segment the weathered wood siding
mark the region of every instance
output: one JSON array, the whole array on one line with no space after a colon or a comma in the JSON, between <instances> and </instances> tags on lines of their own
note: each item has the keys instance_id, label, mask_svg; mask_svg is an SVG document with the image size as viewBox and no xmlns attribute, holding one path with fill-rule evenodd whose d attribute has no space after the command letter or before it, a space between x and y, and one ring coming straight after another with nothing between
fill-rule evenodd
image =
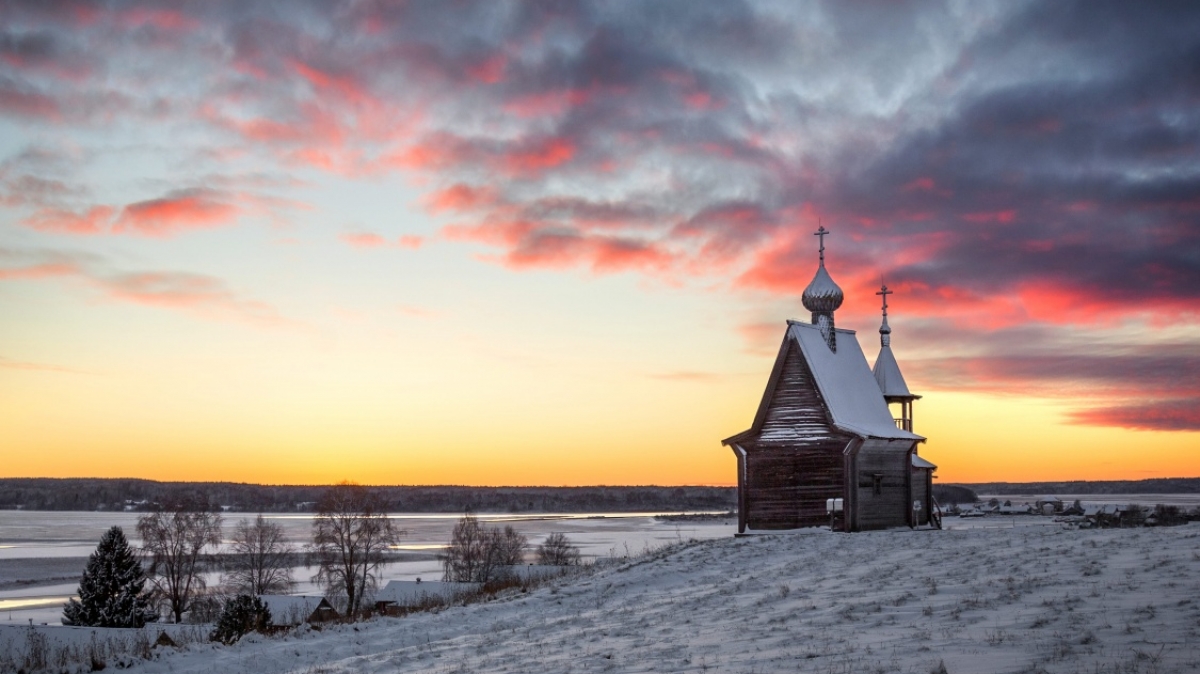
<instances>
[{"instance_id":1,"label":"weathered wood siding","mask_svg":"<svg viewBox=\"0 0 1200 674\"><path fill-rule=\"evenodd\" d=\"M828 524L829 520L826 510L826 499L842 497L842 462L839 450L828 451L818 448L808 450L794 449L761 450L747 454L747 488L745 501L747 527L754 529L787 529Z\"/></svg>"},{"instance_id":2,"label":"weathered wood siding","mask_svg":"<svg viewBox=\"0 0 1200 674\"><path fill-rule=\"evenodd\" d=\"M833 427L804 357L793 342L788 348L772 397L765 411L759 435L741 445L747 450L742 500L746 526L752 529L786 529L829 524L826 499L844 497L844 464L842 452L851 438Z\"/></svg>"},{"instance_id":3,"label":"weathered wood siding","mask_svg":"<svg viewBox=\"0 0 1200 674\"><path fill-rule=\"evenodd\" d=\"M858 530L868 530L909 525L908 513L911 508L909 493L911 461L909 451L913 444L909 441L891 441L876 439L870 439L864 442L857 455L856 464L856 521Z\"/></svg>"},{"instance_id":4,"label":"weathered wood siding","mask_svg":"<svg viewBox=\"0 0 1200 674\"><path fill-rule=\"evenodd\" d=\"M790 342L787 350L783 367L771 401L765 413L757 441L757 445L792 446L796 444L830 439L837 435L829 420L829 414L802 353L794 342Z\"/></svg>"}]
</instances>

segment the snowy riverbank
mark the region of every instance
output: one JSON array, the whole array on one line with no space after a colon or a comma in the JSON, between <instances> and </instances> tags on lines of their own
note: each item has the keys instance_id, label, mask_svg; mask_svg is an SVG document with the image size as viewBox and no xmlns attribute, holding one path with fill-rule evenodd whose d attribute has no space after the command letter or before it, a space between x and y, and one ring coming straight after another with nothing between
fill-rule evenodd
<instances>
[{"instance_id":1,"label":"snowy riverbank","mask_svg":"<svg viewBox=\"0 0 1200 674\"><path fill-rule=\"evenodd\" d=\"M222 671L226 674L282 672L610 672L683 671L758 672L932 672L944 663L947 672L1200 672L1200 525L1173 528L1084 531L1048 527L850 534L813 533L720 539L678 545L586 576L487 603L276 638L251 637L230 648L202 644L141 664L134 671L149 673Z\"/></svg>"}]
</instances>

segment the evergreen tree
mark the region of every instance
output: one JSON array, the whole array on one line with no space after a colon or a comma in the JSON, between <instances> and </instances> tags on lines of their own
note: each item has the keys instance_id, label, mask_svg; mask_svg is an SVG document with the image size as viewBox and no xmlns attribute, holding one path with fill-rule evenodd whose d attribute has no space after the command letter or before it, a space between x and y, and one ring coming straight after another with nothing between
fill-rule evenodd
<instances>
[{"instance_id":1,"label":"evergreen tree","mask_svg":"<svg viewBox=\"0 0 1200 674\"><path fill-rule=\"evenodd\" d=\"M271 614L269 609L258 597L247 595L238 595L227 602L219 618L214 631L210 636L212 641L217 641L229 645L237 641L246 634L253 631L265 632L271 624Z\"/></svg>"},{"instance_id":2,"label":"evergreen tree","mask_svg":"<svg viewBox=\"0 0 1200 674\"><path fill-rule=\"evenodd\" d=\"M95 552L91 554L79 585L79 600L72 599L63 607L63 625L106 627L140 627L157 619L157 614L149 606L149 597L142 591L146 581L142 567L119 526L114 526L103 535Z\"/></svg>"}]
</instances>

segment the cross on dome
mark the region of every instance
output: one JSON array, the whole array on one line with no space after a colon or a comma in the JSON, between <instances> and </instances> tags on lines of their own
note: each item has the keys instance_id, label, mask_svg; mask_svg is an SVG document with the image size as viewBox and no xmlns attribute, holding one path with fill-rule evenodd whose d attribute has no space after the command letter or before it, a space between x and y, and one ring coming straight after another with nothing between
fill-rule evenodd
<instances>
[{"instance_id":1,"label":"cross on dome","mask_svg":"<svg viewBox=\"0 0 1200 674\"><path fill-rule=\"evenodd\" d=\"M884 317L886 318L887 312L887 295L894 294L894 291L889 290L885 284L881 286L881 290L874 294L882 296L882 308Z\"/></svg>"},{"instance_id":2,"label":"cross on dome","mask_svg":"<svg viewBox=\"0 0 1200 674\"><path fill-rule=\"evenodd\" d=\"M885 284L881 286L881 290L874 294L882 296L882 323L879 332L881 336L881 346L888 347L890 341L889 336L891 331L887 321L887 295L894 294L894 291L889 290Z\"/></svg>"},{"instance_id":3,"label":"cross on dome","mask_svg":"<svg viewBox=\"0 0 1200 674\"><path fill-rule=\"evenodd\" d=\"M815 234L820 240L819 252L820 262L815 275L802 294L802 302L805 308L812 312L812 322L821 329L822 334L831 350L836 352L836 337L834 325L834 313L842 304L844 297L842 289L833 281L824 265L824 236L831 233L821 225Z\"/></svg>"}]
</instances>

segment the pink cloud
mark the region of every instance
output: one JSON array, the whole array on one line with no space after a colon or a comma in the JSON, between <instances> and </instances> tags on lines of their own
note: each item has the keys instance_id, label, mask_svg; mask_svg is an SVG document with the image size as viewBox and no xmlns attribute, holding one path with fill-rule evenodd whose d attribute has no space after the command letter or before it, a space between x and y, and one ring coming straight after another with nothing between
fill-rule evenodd
<instances>
[{"instance_id":1,"label":"pink cloud","mask_svg":"<svg viewBox=\"0 0 1200 674\"><path fill-rule=\"evenodd\" d=\"M481 225L448 225L441 231L449 240L472 241L504 246L508 249L498 258L490 258L511 269L588 267L593 273L601 274L632 270L662 275L677 263L676 256L658 243L621 236L581 234L580 232L544 227L533 221L516 220L503 222L492 222Z\"/></svg>"},{"instance_id":2,"label":"pink cloud","mask_svg":"<svg viewBox=\"0 0 1200 674\"><path fill-rule=\"evenodd\" d=\"M59 102L53 97L36 92L15 90L0 86L0 113L32 119L58 121L62 116Z\"/></svg>"},{"instance_id":3,"label":"pink cloud","mask_svg":"<svg viewBox=\"0 0 1200 674\"><path fill-rule=\"evenodd\" d=\"M233 294L216 278L204 275L176 272L143 272L123 274L111 277L104 282L105 287L113 297L141 304L182 308L195 308L200 306L228 304L234 300Z\"/></svg>"},{"instance_id":4,"label":"pink cloud","mask_svg":"<svg viewBox=\"0 0 1200 674\"><path fill-rule=\"evenodd\" d=\"M988 211L968 213L963 213L962 218L967 221L974 223L1010 223L1016 218L1016 210L1010 209L999 211Z\"/></svg>"},{"instance_id":5,"label":"pink cloud","mask_svg":"<svg viewBox=\"0 0 1200 674\"><path fill-rule=\"evenodd\" d=\"M563 89L565 90L547 91L518 95L506 99L503 104L503 109L510 114L522 118L530 119L535 118L556 117L571 109L584 105L596 95L597 91L581 89Z\"/></svg>"},{"instance_id":6,"label":"pink cloud","mask_svg":"<svg viewBox=\"0 0 1200 674\"><path fill-rule=\"evenodd\" d=\"M1200 431L1200 395L1189 399L1158 401L1137 400L1123 405L1113 405L1072 411L1068 415L1071 422L1080 425L1107 427L1117 427L1138 430L1161 431Z\"/></svg>"},{"instance_id":7,"label":"pink cloud","mask_svg":"<svg viewBox=\"0 0 1200 674\"><path fill-rule=\"evenodd\" d=\"M496 204L498 200L498 192L493 188L472 186L461 183L455 183L449 187L432 192L426 196L425 201L426 208L431 212L438 213L449 211L467 211Z\"/></svg>"},{"instance_id":8,"label":"pink cloud","mask_svg":"<svg viewBox=\"0 0 1200 674\"><path fill-rule=\"evenodd\" d=\"M159 237L170 236L189 229L210 228L228 224L241 213L238 207L228 202L224 196L210 190L198 189L178 191L164 197L129 204L124 208L113 229L117 233L127 232L144 236Z\"/></svg>"},{"instance_id":9,"label":"pink cloud","mask_svg":"<svg viewBox=\"0 0 1200 674\"><path fill-rule=\"evenodd\" d=\"M138 7L124 12L118 15L118 20L126 26L134 28L147 25L163 30L175 32L180 32L197 28L202 25L199 21L176 10L170 9Z\"/></svg>"},{"instance_id":10,"label":"pink cloud","mask_svg":"<svg viewBox=\"0 0 1200 674\"><path fill-rule=\"evenodd\" d=\"M41 231L66 234L91 235L106 233L116 211L110 206L99 205L93 207L82 213L59 209L42 209L31 216L21 221L22 225Z\"/></svg>"},{"instance_id":11,"label":"pink cloud","mask_svg":"<svg viewBox=\"0 0 1200 674\"><path fill-rule=\"evenodd\" d=\"M508 61L504 54L496 53L481 61L468 67L467 72L472 79L478 82L491 85L499 83L503 80Z\"/></svg>"},{"instance_id":12,"label":"pink cloud","mask_svg":"<svg viewBox=\"0 0 1200 674\"><path fill-rule=\"evenodd\" d=\"M400 235L395 242L391 242L382 235L370 232L339 233L339 238L345 243L353 247L363 249L369 249L385 247L394 247L414 250L420 248L424 243L424 238L416 235Z\"/></svg>"},{"instance_id":13,"label":"pink cloud","mask_svg":"<svg viewBox=\"0 0 1200 674\"><path fill-rule=\"evenodd\" d=\"M343 233L338 236L342 241L353 247L360 248L376 248L386 245L387 241L383 236L373 233Z\"/></svg>"},{"instance_id":14,"label":"pink cloud","mask_svg":"<svg viewBox=\"0 0 1200 674\"><path fill-rule=\"evenodd\" d=\"M20 267L0 269L0 280L40 279L44 278L77 275L81 273L80 267L73 262L44 262Z\"/></svg>"},{"instance_id":15,"label":"pink cloud","mask_svg":"<svg viewBox=\"0 0 1200 674\"><path fill-rule=\"evenodd\" d=\"M575 156L576 146L571 139L560 137L554 137L533 143L508 153L502 157L502 166L511 174L536 173L560 166L568 162Z\"/></svg>"}]
</instances>

